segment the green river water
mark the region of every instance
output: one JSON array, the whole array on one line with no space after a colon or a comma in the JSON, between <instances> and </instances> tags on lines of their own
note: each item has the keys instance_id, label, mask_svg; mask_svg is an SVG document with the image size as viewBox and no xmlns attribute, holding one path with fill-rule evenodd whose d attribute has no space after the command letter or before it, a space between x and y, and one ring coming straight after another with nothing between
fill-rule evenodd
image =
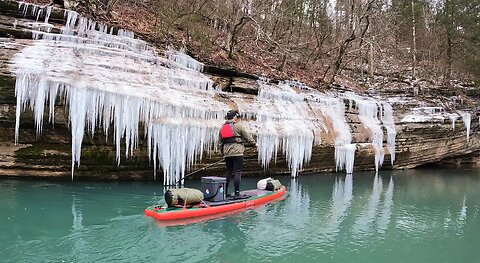
<instances>
[{"instance_id":1,"label":"green river water","mask_svg":"<svg viewBox=\"0 0 480 263\"><path fill-rule=\"evenodd\" d=\"M50 181L0 180L0 262L357 262L480 262L480 174L478 170L423 170L418 170L372 173L356 173L352 176L329 174L301 176L296 179L278 177L287 187L288 194L285 199L257 208L205 221L178 226L165 226L144 215L143 208L163 201L163 186L153 182L66 182ZM258 178L242 180L242 189L255 188ZM188 181L186 186L200 188L200 181Z\"/></svg>"}]
</instances>

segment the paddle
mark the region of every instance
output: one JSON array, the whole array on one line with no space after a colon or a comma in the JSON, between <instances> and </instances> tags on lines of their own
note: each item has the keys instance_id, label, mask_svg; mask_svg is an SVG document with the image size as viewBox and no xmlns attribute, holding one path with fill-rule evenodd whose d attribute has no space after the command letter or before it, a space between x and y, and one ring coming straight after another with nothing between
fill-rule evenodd
<instances>
[{"instance_id":1,"label":"paddle","mask_svg":"<svg viewBox=\"0 0 480 263\"><path fill-rule=\"evenodd\" d=\"M177 185L183 180L188 177L201 171L206 169L207 168L211 167L224 161L224 159L222 159L216 162L201 168L193 172L189 173L177 181L176 184ZM247 148L244 152L247 152L253 149L255 149L258 147L249 147L251 148Z\"/></svg>"}]
</instances>

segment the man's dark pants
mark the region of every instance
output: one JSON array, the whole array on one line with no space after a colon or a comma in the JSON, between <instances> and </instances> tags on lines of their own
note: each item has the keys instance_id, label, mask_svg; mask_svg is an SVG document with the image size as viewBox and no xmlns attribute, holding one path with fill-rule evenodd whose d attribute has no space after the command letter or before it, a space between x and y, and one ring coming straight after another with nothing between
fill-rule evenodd
<instances>
[{"instance_id":1,"label":"man's dark pants","mask_svg":"<svg viewBox=\"0 0 480 263\"><path fill-rule=\"evenodd\" d=\"M226 192L228 195L228 191L229 183L231 178L234 178L234 184L235 194L238 195L240 191L240 186L241 176L243 169L243 163L244 157L242 156L233 156L231 157L225 157L227 172Z\"/></svg>"}]
</instances>

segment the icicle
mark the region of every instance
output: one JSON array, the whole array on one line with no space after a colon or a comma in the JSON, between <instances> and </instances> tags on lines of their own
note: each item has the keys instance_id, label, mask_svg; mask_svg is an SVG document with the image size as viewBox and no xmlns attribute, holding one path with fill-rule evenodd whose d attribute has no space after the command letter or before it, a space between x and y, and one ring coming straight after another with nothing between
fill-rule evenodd
<instances>
[{"instance_id":1,"label":"icicle","mask_svg":"<svg viewBox=\"0 0 480 263\"><path fill-rule=\"evenodd\" d=\"M449 117L451 121L452 125L452 129L453 131L455 130L455 126L456 120L458 117L456 114L453 114L449 115Z\"/></svg>"},{"instance_id":2,"label":"icicle","mask_svg":"<svg viewBox=\"0 0 480 263\"><path fill-rule=\"evenodd\" d=\"M73 35L73 29L77 21L78 13L74 11L69 10L65 10L64 16L66 15L67 17L65 26L61 29L62 35Z\"/></svg>"},{"instance_id":3,"label":"icicle","mask_svg":"<svg viewBox=\"0 0 480 263\"><path fill-rule=\"evenodd\" d=\"M134 32L122 29L119 29L117 33L118 36L130 38L132 38L133 40L134 36Z\"/></svg>"},{"instance_id":4,"label":"icicle","mask_svg":"<svg viewBox=\"0 0 480 263\"><path fill-rule=\"evenodd\" d=\"M45 9L47 9L44 22L47 23L49 22L49 19L51 14L52 8L52 6L49 6Z\"/></svg>"},{"instance_id":5,"label":"icicle","mask_svg":"<svg viewBox=\"0 0 480 263\"><path fill-rule=\"evenodd\" d=\"M68 93L67 97L69 98L70 113L69 118L71 128L72 140L72 181L74 174L73 174L75 163L76 163L78 168L80 164L81 148L84 135L86 114L87 110L87 100L89 100L87 90L82 88L75 88L71 87L67 90Z\"/></svg>"},{"instance_id":6,"label":"icicle","mask_svg":"<svg viewBox=\"0 0 480 263\"><path fill-rule=\"evenodd\" d=\"M154 170L157 158L163 168L165 184L174 185L185 175L185 170L189 169L197 160L201 160L204 149L209 148L218 140L218 128L221 122L218 121L208 122L191 119L187 122L177 119L161 118L152 125L152 133L151 138L153 138L152 144L155 150L153 157L154 159Z\"/></svg>"},{"instance_id":7,"label":"icicle","mask_svg":"<svg viewBox=\"0 0 480 263\"><path fill-rule=\"evenodd\" d=\"M383 133L378 116L381 115L381 104L378 104L376 101L364 99L354 94L350 93L346 93L345 96L351 100L355 100L358 110L359 114L359 118L362 122L371 132L371 136L372 144L374 148L375 152L375 167L377 172L383 162L384 158L383 141Z\"/></svg>"},{"instance_id":8,"label":"icicle","mask_svg":"<svg viewBox=\"0 0 480 263\"><path fill-rule=\"evenodd\" d=\"M37 138L38 138L42 131L42 128L44 112L45 103L47 91L47 85L48 85L44 79L40 79L38 82L37 90L31 92L30 94L36 97L34 98L30 97L31 106L33 113L34 111L35 118L35 122Z\"/></svg>"},{"instance_id":9,"label":"icicle","mask_svg":"<svg viewBox=\"0 0 480 263\"><path fill-rule=\"evenodd\" d=\"M313 133L309 132L308 128L301 129L297 126L293 125L289 125L284 128L290 128L291 130L286 132L288 135L282 139L282 148L283 152L286 156L287 162L291 170L292 177L296 177L301 169L303 169L303 165L308 163L311 157L313 144Z\"/></svg>"},{"instance_id":10,"label":"icicle","mask_svg":"<svg viewBox=\"0 0 480 263\"><path fill-rule=\"evenodd\" d=\"M337 145L336 144L335 149L336 171L342 170L345 168L347 174L349 174L353 173L354 160L356 148L356 144L347 144L345 145Z\"/></svg>"},{"instance_id":11,"label":"icicle","mask_svg":"<svg viewBox=\"0 0 480 263\"><path fill-rule=\"evenodd\" d=\"M41 9L39 10L38 11L36 17L36 21L38 21L40 16L43 12L43 10Z\"/></svg>"},{"instance_id":12,"label":"icicle","mask_svg":"<svg viewBox=\"0 0 480 263\"><path fill-rule=\"evenodd\" d=\"M174 65L165 58L158 58L151 48L144 48L148 45L140 40L133 39L133 33L126 31L120 31L120 36L105 35L106 27L88 19L81 17L74 11L65 11L66 21L62 35L43 33L44 40L35 42L18 53L13 60L12 70L17 76L16 85L17 106L15 132L15 142L19 142L19 127L21 113L28 107L33 110L37 134L41 134L45 104L49 103L49 122L54 123L56 96L62 96L69 111L69 119L72 135L72 179L75 165L80 166L81 148L85 132L94 137L96 127L101 125L107 139L111 126L113 131L118 163L121 159L121 143L125 143L125 155L128 159L138 147L139 125L144 124L146 136L149 140L149 156L153 161L155 178L158 160L163 167L165 183L176 181L193 163L201 160L204 151L216 148L215 144L219 126L227 105L212 98L213 82L203 74L187 69L178 63ZM166 117L184 120L190 119L211 124L210 128L198 128L194 121L182 124L184 129L191 132L184 136L188 141L175 141L179 128L151 124L157 119ZM165 152L165 144L169 144L174 151L169 153ZM20 5L27 10L29 5ZM175 139L166 140L168 136ZM180 159L182 153L187 155ZM158 134L159 130L165 134Z\"/></svg>"},{"instance_id":13,"label":"icicle","mask_svg":"<svg viewBox=\"0 0 480 263\"><path fill-rule=\"evenodd\" d=\"M19 139L19 134L20 116L22 111L25 106L26 96L26 90L28 86L26 84L25 86L26 78L26 74L23 74L17 73L16 84L15 88L16 104L16 114L15 135L15 143L17 146Z\"/></svg>"},{"instance_id":14,"label":"icicle","mask_svg":"<svg viewBox=\"0 0 480 263\"><path fill-rule=\"evenodd\" d=\"M469 142L470 131L471 121L471 114L466 112L462 112L461 115L462 119L464 123L465 129L466 127L467 137L467 142Z\"/></svg>"},{"instance_id":15,"label":"icicle","mask_svg":"<svg viewBox=\"0 0 480 263\"><path fill-rule=\"evenodd\" d=\"M382 121L384 126L387 130L387 142L388 148L391 158L391 165L393 166L395 159L395 155L396 133L396 128L393 116L393 111L392 107L389 103L385 102L384 104L383 102L383 108L384 108Z\"/></svg>"},{"instance_id":16,"label":"icicle","mask_svg":"<svg viewBox=\"0 0 480 263\"><path fill-rule=\"evenodd\" d=\"M23 2L19 2L19 8L21 8L23 6L22 12L25 17L28 11L28 8L30 4L28 3Z\"/></svg>"},{"instance_id":17,"label":"icicle","mask_svg":"<svg viewBox=\"0 0 480 263\"><path fill-rule=\"evenodd\" d=\"M49 122L53 125L55 121L54 119L55 115L55 103L57 95L63 91L63 88L60 87L60 85L55 85L50 89L49 94Z\"/></svg>"},{"instance_id":18,"label":"icicle","mask_svg":"<svg viewBox=\"0 0 480 263\"><path fill-rule=\"evenodd\" d=\"M329 118L333 126L334 132L338 133L335 139L335 156L336 170L341 171L345 169L346 173L349 174L353 172L354 160L355 153L356 149L356 144L351 144L352 138L350 130L345 118L345 110L343 102L338 99L334 99L326 100L323 98L324 101L326 101L325 109L323 111Z\"/></svg>"},{"instance_id":19,"label":"icicle","mask_svg":"<svg viewBox=\"0 0 480 263\"><path fill-rule=\"evenodd\" d=\"M167 53L167 58L183 66L196 71L202 72L204 67L204 64L197 61L188 55L184 53L186 51L182 50L180 52L172 50L168 50Z\"/></svg>"},{"instance_id":20,"label":"icicle","mask_svg":"<svg viewBox=\"0 0 480 263\"><path fill-rule=\"evenodd\" d=\"M264 169L267 169L272 159L275 158L275 162L276 160L277 152L280 145L280 139L277 133L277 129L276 124L268 120L264 122L264 126L257 135L257 143L259 146L258 159Z\"/></svg>"},{"instance_id":21,"label":"icicle","mask_svg":"<svg viewBox=\"0 0 480 263\"><path fill-rule=\"evenodd\" d=\"M274 86L261 80L257 82L259 86L259 94L257 101L254 105L247 105L250 111L255 112L255 114L247 112L247 115L255 116L258 122L264 123L258 133L257 143L259 144L259 160L264 168L267 168L272 159L276 157L280 146L286 158L292 177L297 176L298 172L303 169L303 166L309 162L311 157L314 140L314 132L315 126L312 121L306 118L307 105L303 99L299 99L301 95L297 95L292 86L299 88L300 86L295 83L284 82ZM237 105L242 105L242 103L237 103Z\"/></svg>"}]
</instances>

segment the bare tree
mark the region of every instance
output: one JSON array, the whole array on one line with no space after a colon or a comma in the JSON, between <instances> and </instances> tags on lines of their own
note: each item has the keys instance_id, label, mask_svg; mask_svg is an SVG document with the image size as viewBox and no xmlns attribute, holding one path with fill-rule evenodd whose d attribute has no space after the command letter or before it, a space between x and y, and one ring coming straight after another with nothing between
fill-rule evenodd
<instances>
[{"instance_id":1,"label":"bare tree","mask_svg":"<svg viewBox=\"0 0 480 263\"><path fill-rule=\"evenodd\" d=\"M370 16L372 15L373 7L375 0L369 0L364 3L360 2L357 7L357 1L351 0L348 13L349 15L349 24L346 37L342 40L340 42L337 47L338 51L332 67L332 65L327 68L324 73L323 78L326 83L330 84L334 82L337 75L341 69L345 56L353 41L354 41L358 38L362 39L367 31L370 25Z\"/></svg>"},{"instance_id":2,"label":"bare tree","mask_svg":"<svg viewBox=\"0 0 480 263\"><path fill-rule=\"evenodd\" d=\"M416 77L416 65L417 61L416 56L417 51L416 40L416 30L415 13L415 9L414 0L411 0L412 20L412 79L415 79Z\"/></svg>"}]
</instances>

